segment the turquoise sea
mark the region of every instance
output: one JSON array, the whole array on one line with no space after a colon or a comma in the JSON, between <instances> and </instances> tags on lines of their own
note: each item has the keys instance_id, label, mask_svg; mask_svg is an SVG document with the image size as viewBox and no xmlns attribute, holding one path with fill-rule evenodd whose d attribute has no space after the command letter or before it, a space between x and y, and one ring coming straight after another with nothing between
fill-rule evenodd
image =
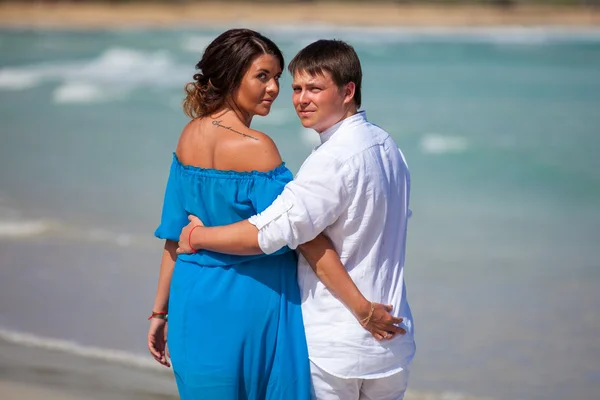
<instances>
[{"instance_id":1,"label":"turquoise sea","mask_svg":"<svg viewBox=\"0 0 600 400\"><path fill-rule=\"evenodd\" d=\"M288 62L301 47L319 38L342 38L354 45L362 60L364 73L363 105L369 118L392 134L407 158L413 181L406 270L408 293L416 323L417 355L411 373L410 388L415 391L436 393L439 399L459 399L464 395L500 399L597 399L600 388L600 30L563 30L556 28L413 29L388 28L274 27L261 30L280 45ZM180 108L184 89L205 46L225 28L200 28L91 31L0 29L0 339L141 366L153 365L146 353L146 318L153 301L162 244L151 236L158 221L171 154L186 120ZM282 78L282 91L269 116L255 119L253 127L272 135L289 167L295 172L318 140L316 134L301 127L291 105L290 76Z\"/></svg>"}]
</instances>

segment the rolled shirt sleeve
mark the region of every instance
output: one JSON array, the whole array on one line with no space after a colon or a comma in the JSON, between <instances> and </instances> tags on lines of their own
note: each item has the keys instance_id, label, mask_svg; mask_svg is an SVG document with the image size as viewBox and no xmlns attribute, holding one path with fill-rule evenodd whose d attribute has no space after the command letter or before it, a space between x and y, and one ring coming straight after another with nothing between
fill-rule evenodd
<instances>
[{"instance_id":1,"label":"rolled shirt sleeve","mask_svg":"<svg viewBox=\"0 0 600 400\"><path fill-rule=\"evenodd\" d=\"M339 163L335 158L317 153L313 153L302 166L296 178L287 184L282 192L269 207L259 214L250 218L249 222L258 229L258 240L261 250L266 254L272 254L286 245L291 249L296 249L299 245L310 241L338 219L342 212L348 207L353 179L348 167Z\"/></svg>"}]
</instances>

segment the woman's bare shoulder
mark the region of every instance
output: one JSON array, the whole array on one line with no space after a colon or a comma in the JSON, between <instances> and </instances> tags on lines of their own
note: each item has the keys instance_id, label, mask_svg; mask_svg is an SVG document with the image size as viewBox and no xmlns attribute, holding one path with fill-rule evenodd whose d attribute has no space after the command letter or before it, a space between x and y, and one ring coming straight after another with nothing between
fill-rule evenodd
<instances>
[{"instance_id":1,"label":"woman's bare shoulder","mask_svg":"<svg viewBox=\"0 0 600 400\"><path fill-rule=\"evenodd\" d=\"M178 141L176 149L176 153L179 159L186 164L195 164L195 160L199 157L194 150L195 146L194 145L197 140L197 136L202 126L202 121L198 118L187 123L184 128L183 128Z\"/></svg>"},{"instance_id":2,"label":"woman's bare shoulder","mask_svg":"<svg viewBox=\"0 0 600 400\"><path fill-rule=\"evenodd\" d=\"M250 171L254 170L267 172L281 165L282 161L280 154L276 145L272 139L266 134L262 132L248 128L239 129L240 137L236 140L228 141L223 148L223 152L227 154L227 158L235 165L233 169L238 170Z\"/></svg>"},{"instance_id":3,"label":"woman's bare shoulder","mask_svg":"<svg viewBox=\"0 0 600 400\"><path fill-rule=\"evenodd\" d=\"M212 168L224 170L247 171L258 171L267 172L281 165L282 160L276 145L272 139L264 133L244 126L230 126L224 123L217 126L209 121L198 120L190 121L183 129L177 147L176 154L183 163L208 168Z\"/></svg>"}]
</instances>

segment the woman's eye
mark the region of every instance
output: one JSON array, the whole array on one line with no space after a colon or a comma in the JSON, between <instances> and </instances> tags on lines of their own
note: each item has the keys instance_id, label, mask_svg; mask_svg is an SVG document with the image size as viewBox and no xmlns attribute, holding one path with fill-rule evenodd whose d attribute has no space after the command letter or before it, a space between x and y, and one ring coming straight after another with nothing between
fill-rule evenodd
<instances>
[{"instance_id":1,"label":"woman's eye","mask_svg":"<svg viewBox=\"0 0 600 400\"><path fill-rule=\"evenodd\" d=\"M266 74L264 73L260 73L258 76L259 79L264 80L266 78Z\"/></svg>"}]
</instances>

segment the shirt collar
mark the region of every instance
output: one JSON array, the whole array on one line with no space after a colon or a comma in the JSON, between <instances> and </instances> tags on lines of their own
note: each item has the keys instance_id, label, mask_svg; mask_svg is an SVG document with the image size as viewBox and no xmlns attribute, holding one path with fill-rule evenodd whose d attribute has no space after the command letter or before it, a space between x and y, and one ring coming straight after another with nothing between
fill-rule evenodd
<instances>
[{"instance_id":1,"label":"shirt collar","mask_svg":"<svg viewBox=\"0 0 600 400\"><path fill-rule=\"evenodd\" d=\"M340 121L323 132L319 135L321 143L322 144L329 140L337 131L343 127L348 127L356 124L363 121L366 121L366 111L360 111L355 114L351 116Z\"/></svg>"}]
</instances>

